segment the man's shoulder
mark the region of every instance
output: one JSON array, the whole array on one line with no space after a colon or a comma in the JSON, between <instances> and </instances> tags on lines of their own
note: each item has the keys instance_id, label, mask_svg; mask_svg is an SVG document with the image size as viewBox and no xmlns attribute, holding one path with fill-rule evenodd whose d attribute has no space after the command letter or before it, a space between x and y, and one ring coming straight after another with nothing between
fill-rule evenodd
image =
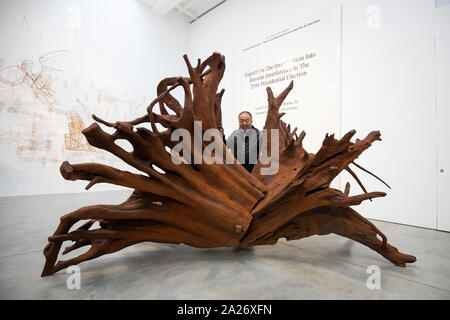
<instances>
[{"instance_id":1,"label":"man's shoulder","mask_svg":"<svg viewBox=\"0 0 450 320\"><path fill-rule=\"evenodd\" d=\"M239 130L236 130L232 131L232 133L228 136L227 140L231 140L232 139L236 136L240 135Z\"/></svg>"},{"instance_id":2,"label":"man's shoulder","mask_svg":"<svg viewBox=\"0 0 450 320\"><path fill-rule=\"evenodd\" d=\"M253 126L252 126L251 130L252 128L255 132L256 131L257 134L261 133L259 132L261 131L257 128Z\"/></svg>"},{"instance_id":3,"label":"man's shoulder","mask_svg":"<svg viewBox=\"0 0 450 320\"><path fill-rule=\"evenodd\" d=\"M239 129L237 129L233 131L232 132L230 135L230 136L234 135L238 135L241 134L241 130Z\"/></svg>"}]
</instances>

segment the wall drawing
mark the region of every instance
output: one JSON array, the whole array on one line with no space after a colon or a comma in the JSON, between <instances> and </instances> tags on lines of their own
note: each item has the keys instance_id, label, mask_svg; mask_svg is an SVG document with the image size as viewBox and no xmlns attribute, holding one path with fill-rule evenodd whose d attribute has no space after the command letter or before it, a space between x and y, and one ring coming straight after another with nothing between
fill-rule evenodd
<instances>
[{"instance_id":1,"label":"wall drawing","mask_svg":"<svg viewBox=\"0 0 450 320\"><path fill-rule=\"evenodd\" d=\"M81 132L88 125L92 122L91 114L96 113L101 114L106 117L119 114L125 119L142 108L142 104L130 100L126 91L120 96L110 93L108 88L98 88L93 80L83 85L76 74L72 74L64 69L64 61L70 58L70 52L66 50L55 50L43 54L35 61L28 59L22 59L20 64L5 65L5 58L0 58L0 111L3 119L8 119L6 125L0 127L0 144L15 148L19 160L23 162L35 162L44 165L52 163L56 165L66 159L68 152L76 152L81 160L95 161L106 160L105 153L90 146Z\"/></svg>"},{"instance_id":2,"label":"wall drawing","mask_svg":"<svg viewBox=\"0 0 450 320\"><path fill-rule=\"evenodd\" d=\"M68 55L69 51L65 50L58 50L56 51L50 52L39 57L40 69L39 73L36 73L33 62L29 60L23 60L20 65L12 65L3 68L0 73L0 82L8 86L13 87L23 85L29 86L32 90L35 96L40 102L46 106L49 112L63 112L57 109L58 102L56 99L54 90L52 89L53 75L54 73L63 71L58 66L58 60L62 59Z\"/></svg>"}]
</instances>

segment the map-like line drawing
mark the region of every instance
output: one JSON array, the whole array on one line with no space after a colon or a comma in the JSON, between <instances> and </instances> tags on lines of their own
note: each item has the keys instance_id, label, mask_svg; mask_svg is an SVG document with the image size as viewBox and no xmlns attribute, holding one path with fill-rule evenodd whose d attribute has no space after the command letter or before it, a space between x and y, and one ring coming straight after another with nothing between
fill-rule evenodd
<instances>
[{"instance_id":1,"label":"map-like line drawing","mask_svg":"<svg viewBox=\"0 0 450 320\"><path fill-rule=\"evenodd\" d=\"M69 50L56 50L58 51L53 51L39 57L40 68L40 72L36 73L33 71L34 65L32 61L24 59L20 65L12 65L5 67L0 70L0 82L8 86L13 87L27 84L32 90L37 99L47 107L49 112L66 113L58 108L59 103L55 96L55 92L52 88L54 73L63 71L58 65L59 61L64 59L69 54Z\"/></svg>"}]
</instances>

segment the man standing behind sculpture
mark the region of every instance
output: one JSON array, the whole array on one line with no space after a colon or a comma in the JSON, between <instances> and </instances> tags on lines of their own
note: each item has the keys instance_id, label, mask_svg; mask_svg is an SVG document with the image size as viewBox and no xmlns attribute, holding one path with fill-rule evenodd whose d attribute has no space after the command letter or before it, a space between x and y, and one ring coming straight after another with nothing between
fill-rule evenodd
<instances>
[{"instance_id":1,"label":"man standing behind sculpture","mask_svg":"<svg viewBox=\"0 0 450 320\"><path fill-rule=\"evenodd\" d=\"M260 141L259 137L260 131L252 125L252 116L250 112L246 111L242 111L238 116L239 122L239 129L233 131L227 140L227 146L233 153L238 162L244 166L247 171L251 173L254 166L258 160L260 148Z\"/></svg>"}]
</instances>

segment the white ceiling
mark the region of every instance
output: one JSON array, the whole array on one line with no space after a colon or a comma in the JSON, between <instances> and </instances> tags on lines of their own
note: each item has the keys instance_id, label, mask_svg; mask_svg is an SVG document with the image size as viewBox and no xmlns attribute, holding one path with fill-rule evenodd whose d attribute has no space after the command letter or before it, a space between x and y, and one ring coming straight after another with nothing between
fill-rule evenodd
<instances>
[{"instance_id":1,"label":"white ceiling","mask_svg":"<svg viewBox=\"0 0 450 320\"><path fill-rule=\"evenodd\" d=\"M153 12L159 16L165 17L166 16L178 15L186 18L189 22L193 22L219 5L226 1L224 0L137 0L141 3L151 8Z\"/></svg>"}]
</instances>

